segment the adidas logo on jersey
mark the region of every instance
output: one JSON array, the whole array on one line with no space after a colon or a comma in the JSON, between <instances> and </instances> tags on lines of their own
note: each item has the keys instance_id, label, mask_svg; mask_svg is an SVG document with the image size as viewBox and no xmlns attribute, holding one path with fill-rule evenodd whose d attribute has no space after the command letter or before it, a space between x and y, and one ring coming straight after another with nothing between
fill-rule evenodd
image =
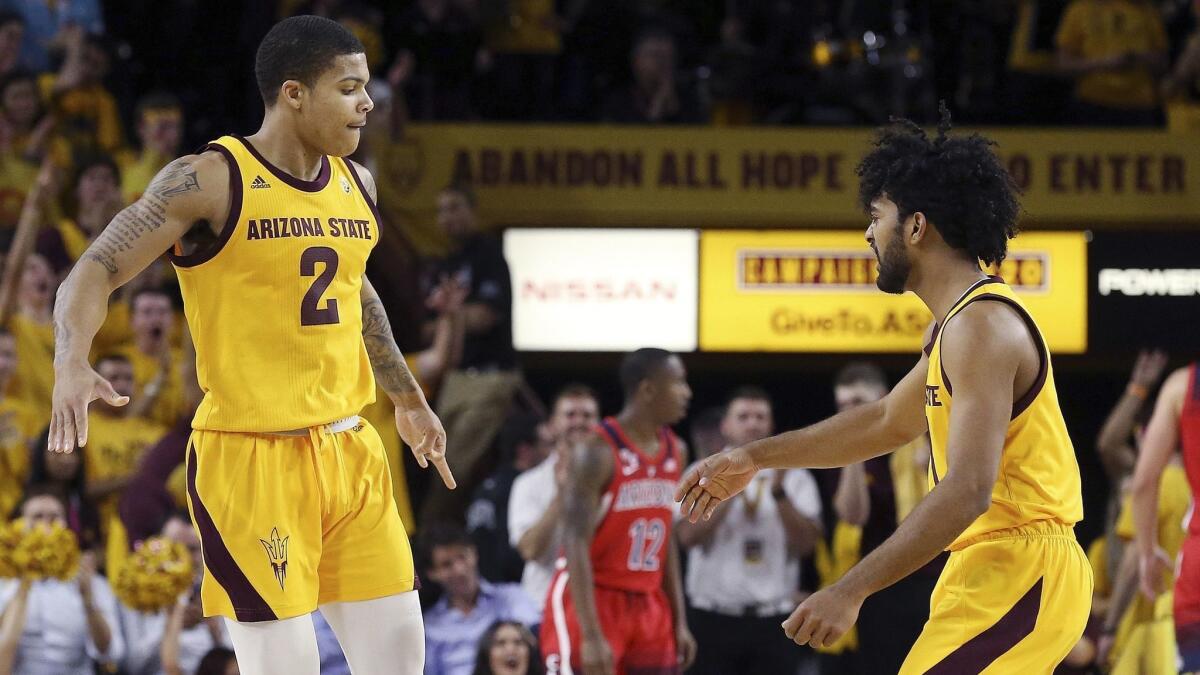
<instances>
[{"instance_id":1,"label":"adidas logo on jersey","mask_svg":"<svg viewBox=\"0 0 1200 675\"><path fill-rule=\"evenodd\" d=\"M267 188L271 187L269 183L264 180L261 175L257 175L252 182L250 187L253 189Z\"/></svg>"}]
</instances>

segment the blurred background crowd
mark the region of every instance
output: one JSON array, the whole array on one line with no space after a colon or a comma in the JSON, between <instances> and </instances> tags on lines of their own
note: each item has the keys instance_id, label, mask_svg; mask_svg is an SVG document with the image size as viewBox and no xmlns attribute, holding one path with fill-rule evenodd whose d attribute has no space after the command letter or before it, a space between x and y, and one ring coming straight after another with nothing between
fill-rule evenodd
<instances>
[{"instance_id":1,"label":"blurred background crowd","mask_svg":"<svg viewBox=\"0 0 1200 675\"><path fill-rule=\"evenodd\" d=\"M88 446L69 456L45 451L53 381L51 316L57 287L88 244L169 160L229 131L251 133L262 117L251 66L256 45L275 20L302 12L344 22L366 45L376 109L357 157L370 167L386 141L421 123L857 126L879 124L896 115L930 123L944 99L963 125L1185 127L1200 91L1200 2L1136 0L420 0L398 1L0 0L0 517L65 522L86 552L78 580L0 583L0 668L17 673L236 673L229 639L219 621L202 617L195 591L160 613L122 607L108 581L138 543L161 534L201 554L186 512L183 454L198 393L174 272L161 260L115 296L93 353L94 365L132 404L121 409L93 403ZM542 673L536 638L555 554L561 490L569 490L563 449L621 403L612 353L583 359L517 352L513 340L513 285L497 229L471 185L455 183L436 193L436 200L394 218L372 259L371 278L390 312L399 343L446 426L460 488L452 493L428 481L401 446L386 396L364 413L384 435L395 476L396 501L418 551L431 675ZM924 619L940 561L867 602L854 632L821 653L787 644L774 621L884 540L924 493L928 446L921 443L846 470L775 472L762 493L719 510L711 521L677 528L686 559L689 623L700 645L695 673L893 673ZM1136 570L1125 551L1133 530L1122 495L1168 355L1133 345L1094 372L1066 374L1059 391L1088 401L1086 412L1065 405L1091 508L1080 532L1097 572L1094 625L1069 661L1082 673L1116 658L1140 625L1170 620L1170 606L1111 596ZM693 459L880 398L907 362L892 356L814 360L772 362L687 356L695 398L681 432ZM1178 534L1191 497L1177 466L1164 479L1161 528ZM349 673L331 630L317 613L323 673Z\"/></svg>"}]
</instances>

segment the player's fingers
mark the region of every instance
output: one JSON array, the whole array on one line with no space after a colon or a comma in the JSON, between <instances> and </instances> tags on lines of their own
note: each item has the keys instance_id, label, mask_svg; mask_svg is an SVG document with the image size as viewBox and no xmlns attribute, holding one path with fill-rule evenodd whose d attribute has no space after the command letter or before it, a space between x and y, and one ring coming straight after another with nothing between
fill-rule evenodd
<instances>
[{"instance_id":1,"label":"player's fingers","mask_svg":"<svg viewBox=\"0 0 1200 675\"><path fill-rule=\"evenodd\" d=\"M692 522L698 522L700 519L705 517L708 512L710 504L712 504L714 500L710 492L705 491L697 502L696 507L692 514Z\"/></svg>"},{"instance_id":2,"label":"player's fingers","mask_svg":"<svg viewBox=\"0 0 1200 675\"><path fill-rule=\"evenodd\" d=\"M452 490L456 488L456 481L443 454L433 459L433 463L440 476L447 488Z\"/></svg>"},{"instance_id":3,"label":"player's fingers","mask_svg":"<svg viewBox=\"0 0 1200 675\"><path fill-rule=\"evenodd\" d=\"M686 473L680 481L675 492L674 500L681 503L696 485L699 479L700 471L700 467L696 466L686 472Z\"/></svg>"},{"instance_id":4,"label":"player's fingers","mask_svg":"<svg viewBox=\"0 0 1200 675\"><path fill-rule=\"evenodd\" d=\"M809 615L797 631L793 641L797 644L803 646L809 644L814 634L823 629L823 624L819 618L811 615Z\"/></svg>"},{"instance_id":5,"label":"player's fingers","mask_svg":"<svg viewBox=\"0 0 1200 675\"><path fill-rule=\"evenodd\" d=\"M416 460L421 468L424 469L428 467L428 461L425 455L424 449L426 445L424 437L420 443L411 445L411 450Z\"/></svg>"},{"instance_id":6,"label":"player's fingers","mask_svg":"<svg viewBox=\"0 0 1200 675\"><path fill-rule=\"evenodd\" d=\"M692 509L688 514L688 518L691 523L697 523L703 515L708 502L711 498L710 494L706 491L697 488L697 495L696 500Z\"/></svg>"},{"instance_id":7,"label":"player's fingers","mask_svg":"<svg viewBox=\"0 0 1200 675\"><path fill-rule=\"evenodd\" d=\"M711 518L717 507L720 504L721 500L715 497L713 497L710 502L704 513L704 520L708 520Z\"/></svg>"},{"instance_id":8,"label":"player's fingers","mask_svg":"<svg viewBox=\"0 0 1200 675\"><path fill-rule=\"evenodd\" d=\"M109 404L115 406L125 406L130 400L128 396L123 396L117 393L111 383L101 377L96 385L95 390L99 397Z\"/></svg>"},{"instance_id":9,"label":"player's fingers","mask_svg":"<svg viewBox=\"0 0 1200 675\"><path fill-rule=\"evenodd\" d=\"M69 452L75 447L76 437L75 417L73 408L67 408L62 415L62 428L60 434L58 452Z\"/></svg>"},{"instance_id":10,"label":"player's fingers","mask_svg":"<svg viewBox=\"0 0 1200 675\"><path fill-rule=\"evenodd\" d=\"M807 613L803 606L796 609L782 624L785 634L789 640L793 639L802 624Z\"/></svg>"},{"instance_id":11,"label":"player's fingers","mask_svg":"<svg viewBox=\"0 0 1200 675\"><path fill-rule=\"evenodd\" d=\"M52 416L47 436L47 447L50 452L58 452L59 440L62 426L61 417L61 412L56 409L52 411Z\"/></svg>"},{"instance_id":12,"label":"player's fingers","mask_svg":"<svg viewBox=\"0 0 1200 675\"><path fill-rule=\"evenodd\" d=\"M72 408L70 412L73 422L75 430L75 435L66 437L68 441L75 440L75 447L82 448L87 444L89 428L88 421L87 408L86 404L81 408Z\"/></svg>"},{"instance_id":13,"label":"player's fingers","mask_svg":"<svg viewBox=\"0 0 1200 675\"><path fill-rule=\"evenodd\" d=\"M702 491L699 487L692 487L685 495L681 503L680 508L681 515L688 519L695 505L696 501L699 497Z\"/></svg>"}]
</instances>

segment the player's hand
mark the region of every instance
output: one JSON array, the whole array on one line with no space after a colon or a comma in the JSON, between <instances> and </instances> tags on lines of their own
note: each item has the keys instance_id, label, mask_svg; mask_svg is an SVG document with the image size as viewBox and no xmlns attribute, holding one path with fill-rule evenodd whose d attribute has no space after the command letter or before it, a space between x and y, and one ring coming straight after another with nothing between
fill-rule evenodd
<instances>
[{"instance_id":1,"label":"player's hand","mask_svg":"<svg viewBox=\"0 0 1200 675\"><path fill-rule=\"evenodd\" d=\"M855 624L864 598L851 594L836 583L811 595L803 602L796 609L782 625L786 635L798 645L810 645L814 647L831 645Z\"/></svg>"},{"instance_id":2,"label":"player's hand","mask_svg":"<svg viewBox=\"0 0 1200 675\"><path fill-rule=\"evenodd\" d=\"M702 517L709 519L717 505L741 492L753 478L758 470L745 448L736 448L712 455L692 467L682 478L674 498L681 503L680 512L694 524Z\"/></svg>"},{"instance_id":3,"label":"player's hand","mask_svg":"<svg viewBox=\"0 0 1200 675\"><path fill-rule=\"evenodd\" d=\"M1155 386L1161 379L1169 359L1168 355L1163 350L1140 350L1130 377L1130 383L1149 389Z\"/></svg>"},{"instance_id":4,"label":"player's hand","mask_svg":"<svg viewBox=\"0 0 1200 675\"><path fill-rule=\"evenodd\" d=\"M439 419L425 402L403 409L398 405L396 409L396 425L401 438L411 449L420 467L426 469L431 461L448 489L456 488L456 482L446 461L446 433Z\"/></svg>"},{"instance_id":5,"label":"player's hand","mask_svg":"<svg viewBox=\"0 0 1200 675\"><path fill-rule=\"evenodd\" d=\"M603 636L591 638L586 638L582 641L581 650L582 675L615 675L615 669L612 651L606 640Z\"/></svg>"},{"instance_id":6,"label":"player's hand","mask_svg":"<svg viewBox=\"0 0 1200 675\"><path fill-rule=\"evenodd\" d=\"M697 642L687 626L681 623L676 629L676 641L677 661L681 671L686 671L694 663L697 652Z\"/></svg>"},{"instance_id":7,"label":"player's hand","mask_svg":"<svg viewBox=\"0 0 1200 675\"><path fill-rule=\"evenodd\" d=\"M1173 562L1170 557L1162 548L1156 546L1150 554L1139 554L1139 582L1140 590L1146 598L1153 600L1159 595L1167 590L1166 581L1173 567Z\"/></svg>"},{"instance_id":8,"label":"player's hand","mask_svg":"<svg viewBox=\"0 0 1200 675\"><path fill-rule=\"evenodd\" d=\"M112 406L123 406L129 403L129 397L118 394L110 383L86 364L79 367L56 369L52 401L52 414L48 437L48 449L52 452L69 453L77 447L85 447L88 437L88 406L93 401L99 399Z\"/></svg>"}]
</instances>

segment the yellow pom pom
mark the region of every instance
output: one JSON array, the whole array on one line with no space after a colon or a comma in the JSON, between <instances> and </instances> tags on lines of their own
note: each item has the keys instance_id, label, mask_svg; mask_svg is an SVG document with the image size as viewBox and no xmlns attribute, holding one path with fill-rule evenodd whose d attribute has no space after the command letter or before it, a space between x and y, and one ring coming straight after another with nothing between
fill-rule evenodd
<instances>
[{"instance_id":1,"label":"yellow pom pom","mask_svg":"<svg viewBox=\"0 0 1200 675\"><path fill-rule=\"evenodd\" d=\"M0 525L0 577L13 578L69 580L75 576L79 561L80 553L78 543L74 533L59 523L49 526L29 526L20 518L9 523Z\"/></svg>"},{"instance_id":2,"label":"yellow pom pom","mask_svg":"<svg viewBox=\"0 0 1200 675\"><path fill-rule=\"evenodd\" d=\"M155 537L144 542L129 556L117 575L113 588L115 594L126 606L140 611L153 613L173 605L178 597L191 585L193 578L192 564L189 552L182 544L162 537Z\"/></svg>"}]
</instances>

